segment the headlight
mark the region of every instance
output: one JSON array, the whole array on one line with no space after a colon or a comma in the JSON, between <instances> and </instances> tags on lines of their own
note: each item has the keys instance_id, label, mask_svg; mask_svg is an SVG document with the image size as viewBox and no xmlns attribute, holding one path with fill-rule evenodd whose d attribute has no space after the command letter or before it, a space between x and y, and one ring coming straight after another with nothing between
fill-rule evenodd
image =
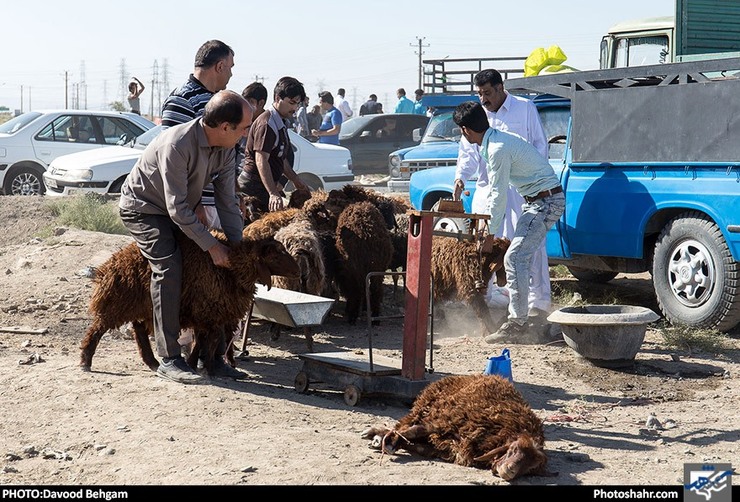
<instances>
[{"instance_id":1,"label":"headlight","mask_svg":"<svg viewBox=\"0 0 740 502\"><path fill-rule=\"evenodd\" d=\"M71 169L62 175L63 178L69 180L84 181L88 181L92 179L93 175L93 171L89 169Z\"/></svg>"},{"instance_id":2,"label":"headlight","mask_svg":"<svg viewBox=\"0 0 740 502\"><path fill-rule=\"evenodd\" d=\"M396 178L400 177L400 168L401 160L399 155L389 155L389 173L392 178Z\"/></svg>"}]
</instances>

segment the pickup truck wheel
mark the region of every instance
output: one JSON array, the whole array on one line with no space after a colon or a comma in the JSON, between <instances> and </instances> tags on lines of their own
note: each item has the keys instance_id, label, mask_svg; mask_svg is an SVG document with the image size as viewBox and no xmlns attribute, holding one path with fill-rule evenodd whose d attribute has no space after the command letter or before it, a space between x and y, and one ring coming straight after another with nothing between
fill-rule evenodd
<instances>
[{"instance_id":1,"label":"pickup truck wheel","mask_svg":"<svg viewBox=\"0 0 740 502\"><path fill-rule=\"evenodd\" d=\"M740 274L740 264L734 260L718 226L699 212L688 212L676 217L667 224L656 242L652 274L658 303L662 312L670 322L703 328L710 328L726 331L737 325L740 320L740 292L738 288L738 278Z\"/></svg>"},{"instance_id":2,"label":"pickup truck wheel","mask_svg":"<svg viewBox=\"0 0 740 502\"><path fill-rule=\"evenodd\" d=\"M580 281L599 283L605 283L615 278L618 272L606 271L589 269L568 265L567 267L569 271L574 277Z\"/></svg>"},{"instance_id":3,"label":"pickup truck wheel","mask_svg":"<svg viewBox=\"0 0 740 502\"><path fill-rule=\"evenodd\" d=\"M463 218L450 218L444 217L442 218L436 218L434 222L434 230L455 233L468 233L468 221Z\"/></svg>"}]
</instances>

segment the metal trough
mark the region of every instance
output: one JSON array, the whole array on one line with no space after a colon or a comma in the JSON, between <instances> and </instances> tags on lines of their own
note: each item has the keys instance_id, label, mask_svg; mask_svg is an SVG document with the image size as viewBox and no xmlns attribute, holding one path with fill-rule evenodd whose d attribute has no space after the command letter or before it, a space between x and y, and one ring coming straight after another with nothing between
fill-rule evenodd
<instances>
[{"instance_id":1,"label":"metal trough","mask_svg":"<svg viewBox=\"0 0 740 502\"><path fill-rule=\"evenodd\" d=\"M269 291L265 285L257 284L257 292L255 296L252 316L293 328L321 325L335 303L334 299L273 287Z\"/></svg>"},{"instance_id":2,"label":"metal trough","mask_svg":"<svg viewBox=\"0 0 740 502\"><path fill-rule=\"evenodd\" d=\"M276 340L279 336L281 326L296 328L304 328L308 350L313 352L313 342L309 327L322 324L335 303L334 299L273 287L268 290L266 286L257 283L257 289L252 307L244 322L242 334L243 338L240 358L244 358L249 355L246 347L248 340L249 326L253 317L272 322L278 328L273 330L272 339Z\"/></svg>"}]
</instances>

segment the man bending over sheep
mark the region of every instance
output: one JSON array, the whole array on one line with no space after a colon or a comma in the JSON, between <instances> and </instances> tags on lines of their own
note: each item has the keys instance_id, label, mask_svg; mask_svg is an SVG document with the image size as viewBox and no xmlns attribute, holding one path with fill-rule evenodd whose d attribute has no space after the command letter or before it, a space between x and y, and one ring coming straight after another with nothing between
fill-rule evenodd
<instances>
[{"instance_id":1,"label":"man bending over sheep","mask_svg":"<svg viewBox=\"0 0 740 502\"><path fill-rule=\"evenodd\" d=\"M489 229L492 234L498 231L503 219L507 201L509 183L522 195L525 201L504 261L510 298L508 321L503 324L496 333L488 335L484 340L489 343L506 343L515 341L527 332L528 309L529 273L535 252L542 246L547 232L564 212L565 200L560 183L548 161L534 147L520 136L490 127L486 114L481 104L470 101L458 105L453 115L453 120L461 129L463 135L470 143L480 145L480 157L486 162L490 188L487 199L487 207L490 214ZM459 201L462 184L455 183L454 198Z\"/></svg>"},{"instance_id":2,"label":"man bending over sheep","mask_svg":"<svg viewBox=\"0 0 740 502\"><path fill-rule=\"evenodd\" d=\"M198 219L194 210L200 201L204 187L210 183L214 186L216 207L222 228L229 241L240 241L242 237L243 219L236 196L235 181L235 145L247 132L252 120L252 107L240 94L224 90L215 94L207 104L203 117L166 129L146 148L122 186L119 208L121 218L152 269L150 290L153 307L154 334L157 352L162 359L157 375L184 384L203 383L204 379L185 362L178 339L180 332L179 316L182 276L182 259L176 236L181 231L209 254L216 266L229 267L229 248L218 241ZM227 365L222 358L217 358L214 376L243 377L243 373Z\"/></svg>"}]
</instances>

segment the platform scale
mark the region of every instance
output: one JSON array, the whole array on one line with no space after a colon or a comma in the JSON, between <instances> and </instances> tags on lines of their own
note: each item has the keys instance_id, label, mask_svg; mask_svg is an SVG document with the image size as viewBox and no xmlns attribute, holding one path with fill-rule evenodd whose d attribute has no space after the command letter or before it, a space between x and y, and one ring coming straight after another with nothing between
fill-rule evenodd
<instances>
[{"instance_id":1,"label":"platform scale","mask_svg":"<svg viewBox=\"0 0 740 502\"><path fill-rule=\"evenodd\" d=\"M296 392L307 393L310 384L323 383L336 388L344 389L344 400L347 405L354 406L359 402L362 394L389 397L410 403L430 381L425 376L425 362L430 302L432 235L444 235L467 239L473 238L473 231L479 220L488 219L489 215L462 213L462 204L449 202L436 211L409 211L408 253L405 283L405 304L402 360L379 356L373 356L371 347L368 355L351 352L310 353L299 355L304 364L294 381ZM471 219L471 233L434 232L434 223L436 218Z\"/></svg>"}]
</instances>

